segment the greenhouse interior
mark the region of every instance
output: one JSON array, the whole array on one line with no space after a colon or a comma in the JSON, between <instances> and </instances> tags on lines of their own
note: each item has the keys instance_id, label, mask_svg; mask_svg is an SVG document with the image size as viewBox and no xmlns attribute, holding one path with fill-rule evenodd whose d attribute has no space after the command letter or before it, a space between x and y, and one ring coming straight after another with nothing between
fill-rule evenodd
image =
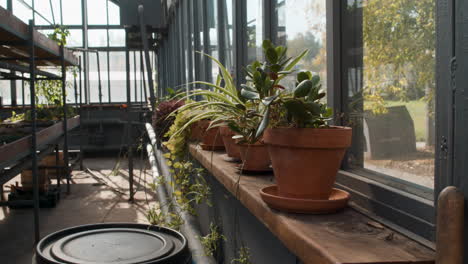
<instances>
[{"instance_id":1,"label":"greenhouse interior","mask_svg":"<svg viewBox=\"0 0 468 264\"><path fill-rule=\"evenodd\" d=\"M164 264L417 264L468 264L468 229L464 229L468 192L468 73L468 2L460 0L59 0L0 0L0 239L0 263L11 264L111 264L159 263Z\"/></svg>"}]
</instances>

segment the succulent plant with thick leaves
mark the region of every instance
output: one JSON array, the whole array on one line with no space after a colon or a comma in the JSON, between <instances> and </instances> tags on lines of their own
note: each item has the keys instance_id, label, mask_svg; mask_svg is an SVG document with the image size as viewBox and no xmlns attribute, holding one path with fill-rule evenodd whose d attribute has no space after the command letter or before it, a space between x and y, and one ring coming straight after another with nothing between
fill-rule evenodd
<instances>
[{"instance_id":1,"label":"succulent plant with thick leaves","mask_svg":"<svg viewBox=\"0 0 468 264\"><path fill-rule=\"evenodd\" d=\"M296 84L294 89L287 89L281 85L281 80L295 73L294 68L307 53L307 49L296 57L290 58L286 57L287 47L273 45L268 39L263 42L263 50L266 60L262 63L256 61L247 67L247 84L243 85L241 95L249 101L254 101L261 102L259 109L263 118L256 130L255 137L261 137L264 131L268 127L320 127L326 125L326 121L332 116L332 110L320 101L325 97L325 93L321 90L320 77L309 71L302 71L296 74Z\"/></svg>"}]
</instances>

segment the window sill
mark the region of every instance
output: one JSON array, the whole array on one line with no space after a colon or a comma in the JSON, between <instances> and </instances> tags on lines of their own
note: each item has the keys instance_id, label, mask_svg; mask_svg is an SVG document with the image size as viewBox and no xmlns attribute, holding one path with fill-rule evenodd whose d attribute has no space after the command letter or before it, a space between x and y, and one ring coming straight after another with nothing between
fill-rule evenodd
<instances>
[{"instance_id":1,"label":"window sill","mask_svg":"<svg viewBox=\"0 0 468 264\"><path fill-rule=\"evenodd\" d=\"M305 263L328 263L332 264L345 263L349 264L354 263L434 263L435 252L408 238L388 228L377 224L370 218L350 208L336 214L326 215L304 215L283 213L270 208L262 201L259 193L260 189L271 184L272 177L264 176L240 176L232 163L226 162L223 158L223 153L205 151L193 143L190 147L190 153L256 217L276 236L282 241L285 246Z\"/></svg>"}]
</instances>

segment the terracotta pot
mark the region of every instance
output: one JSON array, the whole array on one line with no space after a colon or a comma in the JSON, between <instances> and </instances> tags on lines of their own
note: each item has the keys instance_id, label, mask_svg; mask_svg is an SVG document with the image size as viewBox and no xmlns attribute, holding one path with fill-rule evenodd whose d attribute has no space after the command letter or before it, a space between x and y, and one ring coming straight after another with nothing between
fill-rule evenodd
<instances>
[{"instance_id":1,"label":"terracotta pot","mask_svg":"<svg viewBox=\"0 0 468 264\"><path fill-rule=\"evenodd\" d=\"M226 151L227 155L232 158L241 159L239 148L234 139L232 137L236 134L227 126L221 126L223 127L219 127L220 133L222 137Z\"/></svg>"},{"instance_id":2,"label":"terracotta pot","mask_svg":"<svg viewBox=\"0 0 468 264\"><path fill-rule=\"evenodd\" d=\"M191 132L190 139L192 140L201 141L202 137L201 129L200 126L199 122L195 122L190 126L191 130Z\"/></svg>"},{"instance_id":3,"label":"terracotta pot","mask_svg":"<svg viewBox=\"0 0 468 264\"><path fill-rule=\"evenodd\" d=\"M352 129L347 127L339 127L334 126L327 128L284 128L266 129L264 136L264 141L267 145L278 187L278 195L285 197L305 199L328 199L331 193L333 185L335 181L337 173L346 150L351 145Z\"/></svg>"},{"instance_id":4,"label":"terracotta pot","mask_svg":"<svg viewBox=\"0 0 468 264\"><path fill-rule=\"evenodd\" d=\"M268 152L267 145L260 143L256 144L237 144L239 148L242 161L241 167L243 171L260 172L267 171L271 170L270 165L271 164L270 159Z\"/></svg>"},{"instance_id":5,"label":"terracotta pot","mask_svg":"<svg viewBox=\"0 0 468 264\"><path fill-rule=\"evenodd\" d=\"M211 121L207 120L203 120L199 122L202 138L202 143L201 145L203 149L208 150L222 150L224 149L224 145L221 134L220 135L219 127L213 127L209 129L208 128L210 125Z\"/></svg>"}]
</instances>

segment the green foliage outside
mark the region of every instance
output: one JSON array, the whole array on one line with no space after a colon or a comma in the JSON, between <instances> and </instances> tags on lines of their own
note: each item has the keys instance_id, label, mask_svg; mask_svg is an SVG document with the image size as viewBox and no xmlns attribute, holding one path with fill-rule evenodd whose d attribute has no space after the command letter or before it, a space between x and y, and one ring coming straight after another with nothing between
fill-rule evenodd
<instances>
[{"instance_id":1,"label":"green foliage outside","mask_svg":"<svg viewBox=\"0 0 468 264\"><path fill-rule=\"evenodd\" d=\"M405 0L381 0L377 1L354 1L355 5L349 7L352 12L352 8L359 8L362 4L363 20L364 66L363 77L364 83L363 92L364 100L370 102L365 105L375 113L385 112L384 105L384 100L399 101L412 101L422 99L432 107L433 103L435 83L435 0L427 0L410 1ZM429 114L434 110L431 108Z\"/></svg>"}]
</instances>

